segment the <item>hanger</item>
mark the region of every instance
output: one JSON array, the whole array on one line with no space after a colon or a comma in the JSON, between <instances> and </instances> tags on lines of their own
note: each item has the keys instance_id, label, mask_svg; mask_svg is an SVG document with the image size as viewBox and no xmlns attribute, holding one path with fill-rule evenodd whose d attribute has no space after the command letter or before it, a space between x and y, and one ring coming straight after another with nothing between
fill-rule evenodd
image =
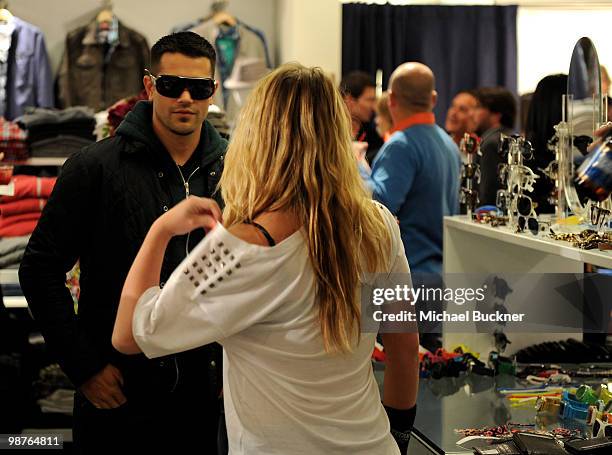
<instances>
[{"instance_id":1,"label":"hanger","mask_svg":"<svg viewBox=\"0 0 612 455\"><path fill-rule=\"evenodd\" d=\"M102 28L106 27L110 27L110 22L111 24L114 18L113 5L111 0L105 0L101 2L102 4L101 9L96 17L96 21Z\"/></svg>"},{"instance_id":2,"label":"hanger","mask_svg":"<svg viewBox=\"0 0 612 455\"><path fill-rule=\"evenodd\" d=\"M14 17L12 13L7 9L8 7L8 1L6 0L1 0L0 3L0 23L8 23L12 21Z\"/></svg>"},{"instance_id":3,"label":"hanger","mask_svg":"<svg viewBox=\"0 0 612 455\"><path fill-rule=\"evenodd\" d=\"M236 18L224 11L220 12L213 15L212 19L217 25L236 26L237 22Z\"/></svg>"},{"instance_id":4,"label":"hanger","mask_svg":"<svg viewBox=\"0 0 612 455\"><path fill-rule=\"evenodd\" d=\"M212 3L210 11L212 20L218 25L236 26L237 22L236 18L227 12L229 1L216 1Z\"/></svg>"}]
</instances>

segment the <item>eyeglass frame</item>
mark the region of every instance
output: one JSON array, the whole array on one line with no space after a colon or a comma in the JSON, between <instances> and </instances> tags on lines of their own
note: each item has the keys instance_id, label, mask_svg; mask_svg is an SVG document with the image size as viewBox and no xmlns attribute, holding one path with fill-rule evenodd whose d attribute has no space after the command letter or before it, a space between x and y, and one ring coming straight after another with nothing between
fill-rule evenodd
<instances>
[{"instance_id":1,"label":"eyeglass frame","mask_svg":"<svg viewBox=\"0 0 612 455\"><path fill-rule=\"evenodd\" d=\"M610 214L611 216L611 211L595 205L591 205L590 210L590 220L593 225L600 229L609 222Z\"/></svg>"},{"instance_id":2,"label":"eyeglass frame","mask_svg":"<svg viewBox=\"0 0 612 455\"><path fill-rule=\"evenodd\" d=\"M157 91L156 81L159 77L164 76L170 76L175 77L180 79L203 80L209 80L213 82L214 89L212 94L208 98L204 98L197 101L202 101L211 99L214 95L217 90L217 80L213 78L207 77L194 77L173 75L167 74L169 75L162 74L158 75L154 75L149 69L145 68L146 76L152 79L153 84ZM189 91L187 87L182 91L186 90ZM176 99L180 97L180 96L175 98Z\"/></svg>"},{"instance_id":3,"label":"eyeglass frame","mask_svg":"<svg viewBox=\"0 0 612 455\"><path fill-rule=\"evenodd\" d=\"M608 436L606 436L606 432L605 430L610 427L612 427L612 423L610 423L606 422L599 418L598 417L593 425L592 432L592 437L595 438L604 438ZM595 426L599 424L599 428L597 432L596 434L595 432ZM599 435L601 434L602 436Z\"/></svg>"}]
</instances>

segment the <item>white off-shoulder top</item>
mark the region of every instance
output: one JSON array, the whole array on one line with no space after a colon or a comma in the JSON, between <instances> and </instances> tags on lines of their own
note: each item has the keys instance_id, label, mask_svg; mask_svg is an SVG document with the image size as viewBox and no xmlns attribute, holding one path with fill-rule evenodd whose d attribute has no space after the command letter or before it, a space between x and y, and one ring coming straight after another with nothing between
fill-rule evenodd
<instances>
[{"instance_id":1,"label":"white off-shoulder top","mask_svg":"<svg viewBox=\"0 0 612 455\"><path fill-rule=\"evenodd\" d=\"M399 450L393 439L372 370L371 359L376 333L364 333L352 353L331 355L324 351L315 296L315 279L303 234L298 231L272 248L250 244L232 235L220 223L197 246L174 272L162 290L158 286L147 290L138 301L133 320L133 330L136 341L147 357L157 357L191 349L216 341L224 347L223 385L230 454L369 454L398 454ZM392 248L389 258L389 272L406 274L409 282L409 269L396 220L378 203L392 235Z\"/></svg>"}]
</instances>

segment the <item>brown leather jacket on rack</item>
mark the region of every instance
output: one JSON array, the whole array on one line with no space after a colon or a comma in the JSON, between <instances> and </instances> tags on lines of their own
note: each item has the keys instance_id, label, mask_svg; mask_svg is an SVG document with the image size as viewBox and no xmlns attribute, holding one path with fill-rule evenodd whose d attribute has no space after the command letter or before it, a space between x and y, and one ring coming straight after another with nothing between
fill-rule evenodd
<instances>
[{"instance_id":1,"label":"brown leather jacket on rack","mask_svg":"<svg viewBox=\"0 0 612 455\"><path fill-rule=\"evenodd\" d=\"M144 70L149 64L150 49L146 39L142 35L118 22L118 44L109 48L108 44L98 42L96 20L87 25L74 30L67 35L65 49L58 76L58 105L62 108L79 105L89 106L96 111L104 110L119 100L139 93L143 87Z\"/></svg>"}]
</instances>

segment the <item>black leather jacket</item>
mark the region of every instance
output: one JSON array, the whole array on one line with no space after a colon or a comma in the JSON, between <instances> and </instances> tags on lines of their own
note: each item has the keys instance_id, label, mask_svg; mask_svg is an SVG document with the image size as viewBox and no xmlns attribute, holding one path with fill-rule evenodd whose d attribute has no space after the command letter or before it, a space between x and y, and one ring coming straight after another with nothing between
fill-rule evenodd
<instances>
[{"instance_id":1,"label":"black leather jacket","mask_svg":"<svg viewBox=\"0 0 612 455\"><path fill-rule=\"evenodd\" d=\"M110 362L119 368L124 375L126 397L174 390L184 379L217 397L221 387L221 348L215 344L169 358L149 360L142 355L123 356L112 348L111 337L119 299L125 278L150 226L154 220L179 201L174 188L184 188L177 166L154 134L151 125L151 104L140 101L121 124L115 137L101 141L73 155L64 165L51 196L26 250L19 272L20 281L25 297L53 355L75 385L79 386ZM220 194L215 192L222 170L227 143L209 123L205 121L198 153L200 169L192 176L192 194L216 198L221 204ZM185 256L185 237L175 237L167 249L160 278L161 286ZM69 292L64 284L66 272L71 268L80 259L81 274L80 281L81 290L77 316ZM203 232L193 231L188 243L192 247L204 236ZM193 379L194 374L204 377Z\"/></svg>"}]
</instances>

